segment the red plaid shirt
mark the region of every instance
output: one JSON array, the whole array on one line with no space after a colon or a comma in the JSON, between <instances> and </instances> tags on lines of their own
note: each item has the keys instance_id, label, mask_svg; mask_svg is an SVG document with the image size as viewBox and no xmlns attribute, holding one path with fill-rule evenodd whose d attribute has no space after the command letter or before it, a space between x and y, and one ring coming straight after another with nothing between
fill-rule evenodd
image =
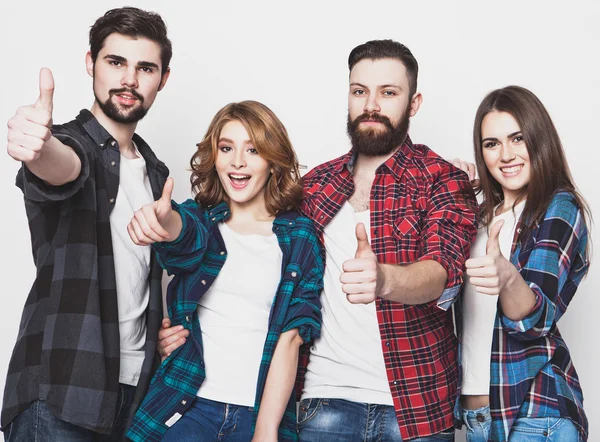
<instances>
[{"instance_id":1,"label":"red plaid shirt","mask_svg":"<svg viewBox=\"0 0 600 442\"><path fill-rule=\"evenodd\" d=\"M476 201L467 175L454 167L423 145L412 144L409 137L397 152L377 169L371 192L371 246L380 263L393 264L404 264L427 260L435 260L443 266L448 275L446 287L439 299L420 305L407 305L382 299L375 302L387 375L401 434L403 440L432 435L453 427L453 409L456 398L458 377L457 344L450 308L459 292L463 279L463 268L476 232ZM352 170L355 156L351 152L315 168L304 177L304 200L302 208L306 215L312 219L321 238L325 227L354 192ZM308 348L303 348L296 392L301 393L308 360Z\"/></svg>"}]
</instances>

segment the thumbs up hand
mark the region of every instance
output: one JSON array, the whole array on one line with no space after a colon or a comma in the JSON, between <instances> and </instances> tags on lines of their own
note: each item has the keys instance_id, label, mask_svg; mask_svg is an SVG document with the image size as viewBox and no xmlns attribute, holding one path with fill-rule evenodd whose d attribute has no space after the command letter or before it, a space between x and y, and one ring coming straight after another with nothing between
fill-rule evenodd
<instances>
[{"instance_id":1,"label":"thumbs up hand","mask_svg":"<svg viewBox=\"0 0 600 442\"><path fill-rule=\"evenodd\" d=\"M168 178L164 186L161 198L158 200L144 206L135 212L134 215L127 228L130 236L133 242L138 245L148 245L158 242L171 241L177 237L181 230L181 219L178 213L171 209L171 197L174 185L173 178Z\"/></svg>"},{"instance_id":2,"label":"thumbs up hand","mask_svg":"<svg viewBox=\"0 0 600 442\"><path fill-rule=\"evenodd\" d=\"M357 248L354 259L347 260L343 264L343 271L340 277L342 285L342 290L347 294L347 298L350 303L357 304L361 303L366 304L371 303L377 298L381 284L382 274L375 254L372 250L370 245L365 227L363 223L359 223L356 227Z\"/></svg>"},{"instance_id":3,"label":"thumbs up hand","mask_svg":"<svg viewBox=\"0 0 600 442\"><path fill-rule=\"evenodd\" d=\"M470 278L470 282L475 288L477 292L489 295L499 295L502 290L513 281L518 273L516 269L501 253L499 239L499 235L505 220L500 220L490 228L488 240L486 246L486 255L482 257L472 258L466 261L467 274Z\"/></svg>"},{"instance_id":4,"label":"thumbs up hand","mask_svg":"<svg viewBox=\"0 0 600 442\"><path fill-rule=\"evenodd\" d=\"M54 81L52 73L48 68L41 68L39 78L39 96L35 104L27 106L20 107L12 118L8 122L8 133L7 137L8 141L7 150L9 155L14 159L18 161L28 162L37 159L40 155L45 143L51 138L50 128L52 124Z\"/></svg>"}]
</instances>

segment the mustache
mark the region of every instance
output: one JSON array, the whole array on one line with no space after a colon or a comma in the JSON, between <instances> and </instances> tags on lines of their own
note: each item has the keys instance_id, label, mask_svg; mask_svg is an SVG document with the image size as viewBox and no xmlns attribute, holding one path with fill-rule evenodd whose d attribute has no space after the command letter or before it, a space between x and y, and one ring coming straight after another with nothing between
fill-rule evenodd
<instances>
[{"instance_id":1,"label":"mustache","mask_svg":"<svg viewBox=\"0 0 600 442\"><path fill-rule=\"evenodd\" d=\"M383 124L390 129L394 128L390 120L387 116L376 113L366 113L366 112L361 115L355 118L351 125L355 128L358 127L359 124L364 121L374 121L379 122Z\"/></svg>"},{"instance_id":2,"label":"mustache","mask_svg":"<svg viewBox=\"0 0 600 442\"><path fill-rule=\"evenodd\" d=\"M132 89L124 88L120 88L122 89L113 89L109 90L109 95L113 95L123 93L129 93L142 103L143 103L144 99L143 96L136 91Z\"/></svg>"}]
</instances>

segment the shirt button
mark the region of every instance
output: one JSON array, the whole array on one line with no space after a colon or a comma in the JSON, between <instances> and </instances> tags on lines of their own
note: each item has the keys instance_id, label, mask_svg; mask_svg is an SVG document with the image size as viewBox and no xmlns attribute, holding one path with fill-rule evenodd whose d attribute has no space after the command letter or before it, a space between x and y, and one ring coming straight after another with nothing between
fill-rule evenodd
<instances>
[{"instance_id":1,"label":"shirt button","mask_svg":"<svg viewBox=\"0 0 600 442\"><path fill-rule=\"evenodd\" d=\"M297 276L297 272L293 271L291 272L291 276L295 278Z\"/></svg>"},{"instance_id":2,"label":"shirt button","mask_svg":"<svg viewBox=\"0 0 600 442\"><path fill-rule=\"evenodd\" d=\"M399 381L398 380L394 380L393 383L393 385L398 385L399 383Z\"/></svg>"},{"instance_id":3,"label":"shirt button","mask_svg":"<svg viewBox=\"0 0 600 442\"><path fill-rule=\"evenodd\" d=\"M201 280L201 284L204 285L206 285L206 280Z\"/></svg>"},{"instance_id":4,"label":"shirt button","mask_svg":"<svg viewBox=\"0 0 600 442\"><path fill-rule=\"evenodd\" d=\"M290 227L293 223L291 222L289 222Z\"/></svg>"},{"instance_id":5,"label":"shirt button","mask_svg":"<svg viewBox=\"0 0 600 442\"><path fill-rule=\"evenodd\" d=\"M376 235L378 234L378 230L376 229L375 228L373 232L375 236Z\"/></svg>"},{"instance_id":6,"label":"shirt button","mask_svg":"<svg viewBox=\"0 0 600 442\"><path fill-rule=\"evenodd\" d=\"M182 400L181 403L182 405L186 405L187 401L186 400Z\"/></svg>"},{"instance_id":7,"label":"shirt button","mask_svg":"<svg viewBox=\"0 0 600 442\"><path fill-rule=\"evenodd\" d=\"M190 322L190 316L186 316L185 319L187 322Z\"/></svg>"},{"instance_id":8,"label":"shirt button","mask_svg":"<svg viewBox=\"0 0 600 442\"><path fill-rule=\"evenodd\" d=\"M214 217L210 220L215 221L216 221L216 217Z\"/></svg>"},{"instance_id":9,"label":"shirt button","mask_svg":"<svg viewBox=\"0 0 600 442\"><path fill-rule=\"evenodd\" d=\"M112 198L108 201L112 204L116 201L114 200L116 199Z\"/></svg>"},{"instance_id":10,"label":"shirt button","mask_svg":"<svg viewBox=\"0 0 600 442\"><path fill-rule=\"evenodd\" d=\"M324 215L322 215L321 214L320 219L324 219Z\"/></svg>"},{"instance_id":11,"label":"shirt button","mask_svg":"<svg viewBox=\"0 0 600 442\"><path fill-rule=\"evenodd\" d=\"M112 144L110 145L114 147L116 145L116 141L114 140L113 141L112 140L110 144Z\"/></svg>"},{"instance_id":12,"label":"shirt button","mask_svg":"<svg viewBox=\"0 0 600 442\"><path fill-rule=\"evenodd\" d=\"M225 251L221 251L220 254L221 255L225 255Z\"/></svg>"},{"instance_id":13,"label":"shirt button","mask_svg":"<svg viewBox=\"0 0 600 442\"><path fill-rule=\"evenodd\" d=\"M388 341L386 341L385 344L387 347L390 347L391 343Z\"/></svg>"},{"instance_id":14,"label":"shirt button","mask_svg":"<svg viewBox=\"0 0 600 442\"><path fill-rule=\"evenodd\" d=\"M115 166L116 164L116 162L115 161L111 161L110 165L111 163L111 166Z\"/></svg>"},{"instance_id":15,"label":"shirt button","mask_svg":"<svg viewBox=\"0 0 600 442\"><path fill-rule=\"evenodd\" d=\"M476 416L477 421L481 423L485 421L485 418L483 414L479 413Z\"/></svg>"}]
</instances>

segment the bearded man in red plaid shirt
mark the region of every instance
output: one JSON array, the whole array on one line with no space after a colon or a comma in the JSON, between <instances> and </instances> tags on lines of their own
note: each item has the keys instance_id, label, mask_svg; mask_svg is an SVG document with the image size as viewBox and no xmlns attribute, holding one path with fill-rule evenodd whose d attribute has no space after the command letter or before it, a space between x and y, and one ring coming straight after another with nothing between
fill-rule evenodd
<instances>
[{"instance_id":1,"label":"bearded man in red plaid shirt","mask_svg":"<svg viewBox=\"0 0 600 442\"><path fill-rule=\"evenodd\" d=\"M325 246L326 268L322 295L323 313L322 335L301 359L298 388L302 393L298 417L299 441L445 441L454 439L453 411L458 385L457 348L451 309L463 281L463 266L476 230L476 202L468 177L425 146L413 143L408 135L410 118L416 116L423 98L417 90L418 64L408 48L392 40L368 41L350 52L348 63L350 69L348 131L352 144L351 152L315 168L304 177L305 198L302 210L313 220Z\"/></svg>"},{"instance_id":2,"label":"bearded man in red plaid shirt","mask_svg":"<svg viewBox=\"0 0 600 442\"><path fill-rule=\"evenodd\" d=\"M441 158L426 146L413 143L408 135L410 118L417 114L423 97L417 90L418 65L408 47L390 40L368 42L355 48L348 59L350 74L348 128L353 148L345 155L315 168L304 177L304 213L312 219L325 247L326 267L322 296L322 335L311 348L305 348L299 364L297 390L301 397L298 416L299 440L308 442L331 441L445 441L454 439L453 411L458 385L457 340L454 331L451 307L461 288L464 263L476 233L476 201L467 175ZM186 334L166 322L159 336L159 351L166 356L183 342Z\"/></svg>"}]
</instances>

